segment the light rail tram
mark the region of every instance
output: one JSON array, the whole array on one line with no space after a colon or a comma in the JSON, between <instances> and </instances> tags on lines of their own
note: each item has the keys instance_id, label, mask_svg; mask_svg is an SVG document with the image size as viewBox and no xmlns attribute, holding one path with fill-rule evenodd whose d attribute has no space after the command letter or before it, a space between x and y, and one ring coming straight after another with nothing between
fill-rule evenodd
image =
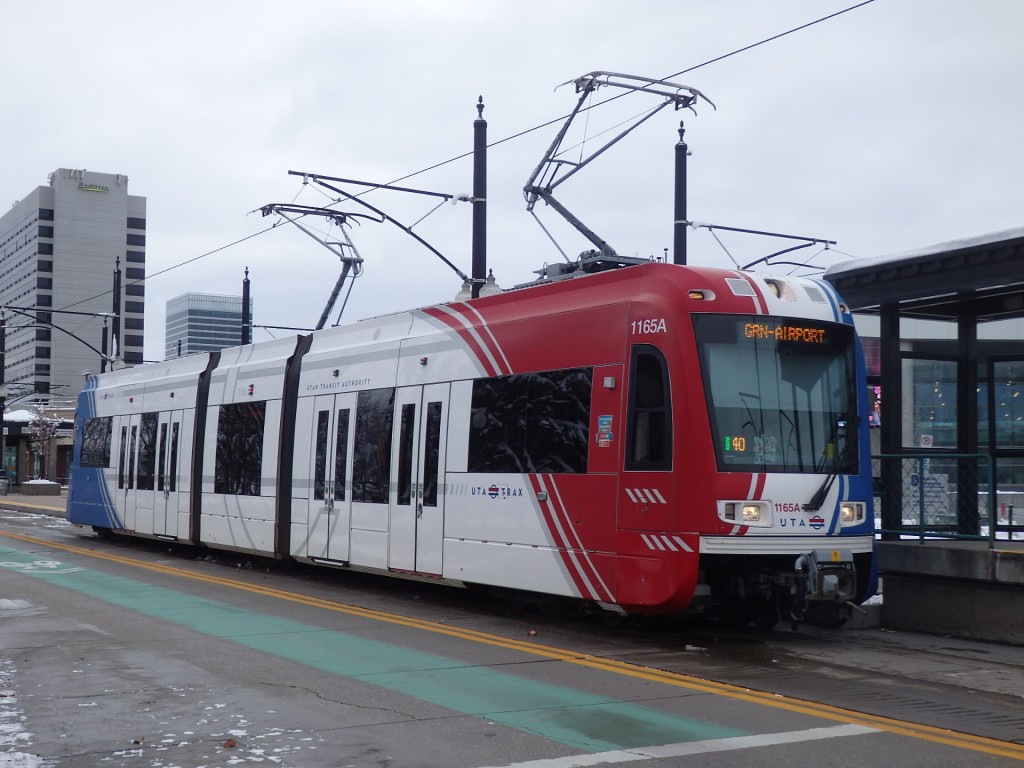
<instances>
[{"instance_id":1,"label":"light rail tram","mask_svg":"<svg viewBox=\"0 0 1024 768\"><path fill-rule=\"evenodd\" d=\"M73 523L112 533L484 588L500 595L569 598L608 617L704 611L730 621L769 627L780 618L839 625L876 587L865 368L852 317L832 288L820 280L652 262L409 311L319 331L90 376L79 398L68 516Z\"/></svg>"}]
</instances>

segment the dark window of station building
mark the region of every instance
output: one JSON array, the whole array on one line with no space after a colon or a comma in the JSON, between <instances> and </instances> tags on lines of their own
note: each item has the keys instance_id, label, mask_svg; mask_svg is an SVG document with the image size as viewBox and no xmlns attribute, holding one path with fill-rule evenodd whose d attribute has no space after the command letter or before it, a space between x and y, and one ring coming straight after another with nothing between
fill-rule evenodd
<instances>
[{"instance_id":1,"label":"dark window of station building","mask_svg":"<svg viewBox=\"0 0 1024 768\"><path fill-rule=\"evenodd\" d=\"M39 237L51 238L52 239L54 235L54 230L52 226L46 226L40 225L38 228L38 233Z\"/></svg>"},{"instance_id":2,"label":"dark window of station building","mask_svg":"<svg viewBox=\"0 0 1024 768\"><path fill-rule=\"evenodd\" d=\"M124 363L131 365L143 364L143 355L141 351L125 350L122 356Z\"/></svg>"},{"instance_id":3,"label":"dark window of station building","mask_svg":"<svg viewBox=\"0 0 1024 768\"><path fill-rule=\"evenodd\" d=\"M51 348L48 346L37 346L36 348L35 355L37 359L50 359L51 355Z\"/></svg>"},{"instance_id":4,"label":"dark window of station building","mask_svg":"<svg viewBox=\"0 0 1024 768\"><path fill-rule=\"evenodd\" d=\"M389 498L392 432L395 391L391 388L361 391L358 396L355 421L353 472L353 501L386 504Z\"/></svg>"},{"instance_id":5,"label":"dark window of station building","mask_svg":"<svg viewBox=\"0 0 1024 768\"><path fill-rule=\"evenodd\" d=\"M126 263L145 263L145 253L137 251L127 250L126 253Z\"/></svg>"},{"instance_id":6,"label":"dark window of station building","mask_svg":"<svg viewBox=\"0 0 1024 768\"><path fill-rule=\"evenodd\" d=\"M125 270L125 278L132 280L140 280L145 279L145 269L136 267L127 267Z\"/></svg>"},{"instance_id":7,"label":"dark window of station building","mask_svg":"<svg viewBox=\"0 0 1024 768\"><path fill-rule=\"evenodd\" d=\"M52 307L52 296L48 294L39 294L36 298L36 305L44 307Z\"/></svg>"},{"instance_id":8,"label":"dark window of station building","mask_svg":"<svg viewBox=\"0 0 1024 768\"><path fill-rule=\"evenodd\" d=\"M37 264L37 272L53 272L53 260L39 260Z\"/></svg>"},{"instance_id":9,"label":"dark window of station building","mask_svg":"<svg viewBox=\"0 0 1024 768\"><path fill-rule=\"evenodd\" d=\"M578 368L475 380L473 385L468 468L470 472L512 473L531 472L566 473L586 473L588 456L592 368Z\"/></svg>"},{"instance_id":10,"label":"dark window of station building","mask_svg":"<svg viewBox=\"0 0 1024 768\"><path fill-rule=\"evenodd\" d=\"M39 211L39 219L46 221L54 221L54 213L53 209L48 209L41 208Z\"/></svg>"},{"instance_id":11,"label":"dark window of station building","mask_svg":"<svg viewBox=\"0 0 1024 768\"><path fill-rule=\"evenodd\" d=\"M125 318L122 322L122 327L126 330L144 330L144 318Z\"/></svg>"},{"instance_id":12,"label":"dark window of station building","mask_svg":"<svg viewBox=\"0 0 1024 768\"><path fill-rule=\"evenodd\" d=\"M630 369L629 410L627 416L627 439L625 468L629 470L666 471L671 469L672 459L671 399L667 366L664 356L655 346L637 345L632 348Z\"/></svg>"},{"instance_id":13,"label":"dark window of station building","mask_svg":"<svg viewBox=\"0 0 1024 768\"><path fill-rule=\"evenodd\" d=\"M53 244L49 243L39 242L37 245L37 255L53 255Z\"/></svg>"},{"instance_id":14,"label":"dark window of station building","mask_svg":"<svg viewBox=\"0 0 1024 768\"><path fill-rule=\"evenodd\" d=\"M135 284L130 284L125 286L125 294L129 296L136 296L141 297L145 295L145 286L140 283Z\"/></svg>"},{"instance_id":15,"label":"dark window of station building","mask_svg":"<svg viewBox=\"0 0 1024 768\"><path fill-rule=\"evenodd\" d=\"M36 282L37 284L36 288L43 289L52 290L52 278L46 277L37 276Z\"/></svg>"},{"instance_id":16,"label":"dark window of station building","mask_svg":"<svg viewBox=\"0 0 1024 768\"><path fill-rule=\"evenodd\" d=\"M130 233L126 235L126 244L133 246L145 246L146 235L134 234Z\"/></svg>"},{"instance_id":17,"label":"dark window of station building","mask_svg":"<svg viewBox=\"0 0 1024 768\"><path fill-rule=\"evenodd\" d=\"M50 341L52 334L50 328L35 328L35 339L38 341Z\"/></svg>"},{"instance_id":18,"label":"dark window of station building","mask_svg":"<svg viewBox=\"0 0 1024 768\"><path fill-rule=\"evenodd\" d=\"M262 456L266 416L266 401L220 405L217 427L217 442L215 464L214 492L220 494L259 496L261 492Z\"/></svg>"},{"instance_id":19,"label":"dark window of station building","mask_svg":"<svg viewBox=\"0 0 1024 768\"><path fill-rule=\"evenodd\" d=\"M132 229L146 229L146 219L144 218L128 217L126 222L127 228Z\"/></svg>"},{"instance_id":20,"label":"dark window of station building","mask_svg":"<svg viewBox=\"0 0 1024 768\"><path fill-rule=\"evenodd\" d=\"M133 301L126 301L124 307L124 312L129 313L144 314L145 309L145 305L143 302Z\"/></svg>"},{"instance_id":21,"label":"dark window of station building","mask_svg":"<svg viewBox=\"0 0 1024 768\"><path fill-rule=\"evenodd\" d=\"M98 417L85 419L82 429L80 465L84 467L109 467L111 454L112 424L112 417Z\"/></svg>"}]
</instances>

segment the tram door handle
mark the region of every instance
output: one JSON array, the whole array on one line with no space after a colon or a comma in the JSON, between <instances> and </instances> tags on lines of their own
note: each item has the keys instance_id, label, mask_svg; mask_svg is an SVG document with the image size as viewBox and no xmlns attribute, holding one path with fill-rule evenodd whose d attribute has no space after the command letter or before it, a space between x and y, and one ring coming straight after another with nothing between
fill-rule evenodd
<instances>
[{"instance_id":1,"label":"tram door handle","mask_svg":"<svg viewBox=\"0 0 1024 768\"><path fill-rule=\"evenodd\" d=\"M416 518L422 518L423 514L422 491L423 487L422 483L414 483L413 489L416 500Z\"/></svg>"}]
</instances>

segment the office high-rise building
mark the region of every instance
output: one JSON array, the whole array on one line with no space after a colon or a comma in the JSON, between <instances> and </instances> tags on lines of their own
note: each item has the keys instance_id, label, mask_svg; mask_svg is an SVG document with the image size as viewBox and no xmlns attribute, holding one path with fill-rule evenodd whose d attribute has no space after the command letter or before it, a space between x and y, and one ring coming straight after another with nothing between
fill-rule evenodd
<instances>
[{"instance_id":1,"label":"office high-rise building","mask_svg":"<svg viewBox=\"0 0 1024 768\"><path fill-rule=\"evenodd\" d=\"M129 195L127 176L60 168L49 175L49 185L37 187L0 218L0 302L5 328L5 378L11 397L25 390L73 396L84 386L84 371L100 372L103 339L106 334L108 357L116 357L119 364L138 364L143 358L146 197ZM119 317L112 317L114 273L118 267L122 273ZM114 343L115 328L120 332L119 343Z\"/></svg>"},{"instance_id":2,"label":"office high-rise building","mask_svg":"<svg viewBox=\"0 0 1024 768\"><path fill-rule=\"evenodd\" d=\"M240 344L242 339L242 297L195 293L187 293L169 300L166 306L166 359L200 352L213 351ZM253 302L250 298L250 319Z\"/></svg>"}]
</instances>

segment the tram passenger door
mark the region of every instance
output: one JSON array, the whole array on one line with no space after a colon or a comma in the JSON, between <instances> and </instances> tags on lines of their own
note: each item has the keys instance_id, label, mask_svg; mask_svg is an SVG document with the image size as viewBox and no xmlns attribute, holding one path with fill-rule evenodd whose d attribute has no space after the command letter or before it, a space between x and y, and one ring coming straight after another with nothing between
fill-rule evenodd
<instances>
[{"instance_id":1,"label":"tram passenger door","mask_svg":"<svg viewBox=\"0 0 1024 768\"><path fill-rule=\"evenodd\" d=\"M140 417L137 413L119 418L118 431L118 461L116 497L119 516L125 529L136 530L136 485L135 481Z\"/></svg>"},{"instance_id":2,"label":"tram passenger door","mask_svg":"<svg viewBox=\"0 0 1024 768\"><path fill-rule=\"evenodd\" d=\"M188 531L179 534L178 523L179 491L182 479L179 475L179 468L181 452L181 428L184 412L180 410L159 413L156 464L157 468L156 487L156 500L153 527L153 534L175 537L187 537Z\"/></svg>"},{"instance_id":3,"label":"tram passenger door","mask_svg":"<svg viewBox=\"0 0 1024 768\"><path fill-rule=\"evenodd\" d=\"M447 425L450 384L431 385L399 388L396 394L394 446L392 459L391 524L389 540L389 568L439 575L442 571L442 554L445 490L444 486Z\"/></svg>"},{"instance_id":4,"label":"tram passenger door","mask_svg":"<svg viewBox=\"0 0 1024 768\"><path fill-rule=\"evenodd\" d=\"M312 482L311 492L308 497L308 542L306 554L310 557L339 561L350 560L351 484L350 479L350 449L354 424L353 415L356 398L356 394L318 396L314 398L313 421L309 438L311 442L309 476Z\"/></svg>"},{"instance_id":5,"label":"tram passenger door","mask_svg":"<svg viewBox=\"0 0 1024 768\"><path fill-rule=\"evenodd\" d=\"M133 414L122 420L118 478L118 494L123 500L122 513L125 529L146 534L154 532L156 448L158 413L152 413Z\"/></svg>"}]
</instances>

